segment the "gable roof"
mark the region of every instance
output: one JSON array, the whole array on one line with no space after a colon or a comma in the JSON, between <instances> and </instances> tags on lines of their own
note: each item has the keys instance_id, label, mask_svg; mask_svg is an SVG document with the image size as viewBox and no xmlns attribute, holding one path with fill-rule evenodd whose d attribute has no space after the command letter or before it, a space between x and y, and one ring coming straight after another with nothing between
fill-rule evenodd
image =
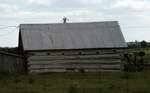
<instances>
[{"instance_id":1,"label":"gable roof","mask_svg":"<svg viewBox=\"0 0 150 93\"><path fill-rule=\"evenodd\" d=\"M21 38L23 45L23 49L26 50L41 50L60 49L75 49L94 48L120 48L127 47L122 33L119 25L117 21L112 21L108 22L99 22L83 23L79 23L55 24L21 24L20 27Z\"/></svg>"}]
</instances>

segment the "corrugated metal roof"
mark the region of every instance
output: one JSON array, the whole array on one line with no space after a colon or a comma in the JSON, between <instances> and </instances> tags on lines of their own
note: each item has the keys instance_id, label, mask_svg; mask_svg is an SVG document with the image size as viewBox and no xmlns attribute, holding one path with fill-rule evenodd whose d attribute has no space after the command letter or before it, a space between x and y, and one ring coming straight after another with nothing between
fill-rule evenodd
<instances>
[{"instance_id":1,"label":"corrugated metal roof","mask_svg":"<svg viewBox=\"0 0 150 93\"><path fill-rule=\"evenodd\" d=\"M117 21L114 21L110 22L100 22L82 23L76 23L58 24L22 24L20 25L21 37L23 42L23 46L24 50L40 50L59 49L74 49L93 48L120 48L125 47L127 46L125 42L124 38L119 25Z\"/></svg>"}]
</instances>

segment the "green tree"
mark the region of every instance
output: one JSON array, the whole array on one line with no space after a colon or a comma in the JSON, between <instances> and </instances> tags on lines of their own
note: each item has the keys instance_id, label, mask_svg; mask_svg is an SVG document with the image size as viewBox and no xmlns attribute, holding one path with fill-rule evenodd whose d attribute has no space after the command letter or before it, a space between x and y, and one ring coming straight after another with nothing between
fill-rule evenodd
<instances>
[{"instance_id":1,"label":"green tree","mask_svg":"<svg viewBox=\"0 0 150 93\"><path fill-rule=\"evenodd\" d=\"M146 48L147 47L147 43L144 39L142 42L141 40L141 46L142 48Z\"/></svg>"}]
</instances>

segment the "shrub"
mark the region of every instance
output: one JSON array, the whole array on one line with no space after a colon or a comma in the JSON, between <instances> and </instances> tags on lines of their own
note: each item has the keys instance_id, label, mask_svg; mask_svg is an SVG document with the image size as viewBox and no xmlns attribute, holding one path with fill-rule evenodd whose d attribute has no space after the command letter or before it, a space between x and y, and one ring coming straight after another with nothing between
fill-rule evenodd
<instances>
[{"instance_id":1,"label":"shrub","mask_svg":"<svg viewBox=\"0 0 150 93\"><path fill-rule=\"evenodd\" d=\"M145 52L138 52L140 53L135 52L131 54L124 54L124 62L125 60L124 65L124 71L134 71L132 72L137 71L142 71L144 68L144 61L143 56L145 56Z\"/></svg>"},{"instance_id":2,"label":"shrub","mask_svg":"<svg viewBox=\"0 0 150 93\"><path fill-rule=\"evenodd\" d=\"M76 87L70 86L68 90L69 92L67 93L77 93L77 91Z\"/></svg>"}]
</instances>

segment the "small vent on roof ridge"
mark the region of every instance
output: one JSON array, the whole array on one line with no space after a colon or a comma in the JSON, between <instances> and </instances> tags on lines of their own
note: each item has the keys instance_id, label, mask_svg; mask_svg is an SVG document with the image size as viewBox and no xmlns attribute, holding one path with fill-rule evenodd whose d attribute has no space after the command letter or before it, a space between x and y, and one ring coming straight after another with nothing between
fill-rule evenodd
<instances>
[{"instance_id":1,"label":"small vent on roof ridge","mask_svg":"<svg viewBox=\"0 0 150 93\"><path fill-rule=\"evenodd\" d=\"M63 24L64 24L68 23L66 22L70 20L68 18L64 16L63 19Z\"/></svg>"}]
</instances>

